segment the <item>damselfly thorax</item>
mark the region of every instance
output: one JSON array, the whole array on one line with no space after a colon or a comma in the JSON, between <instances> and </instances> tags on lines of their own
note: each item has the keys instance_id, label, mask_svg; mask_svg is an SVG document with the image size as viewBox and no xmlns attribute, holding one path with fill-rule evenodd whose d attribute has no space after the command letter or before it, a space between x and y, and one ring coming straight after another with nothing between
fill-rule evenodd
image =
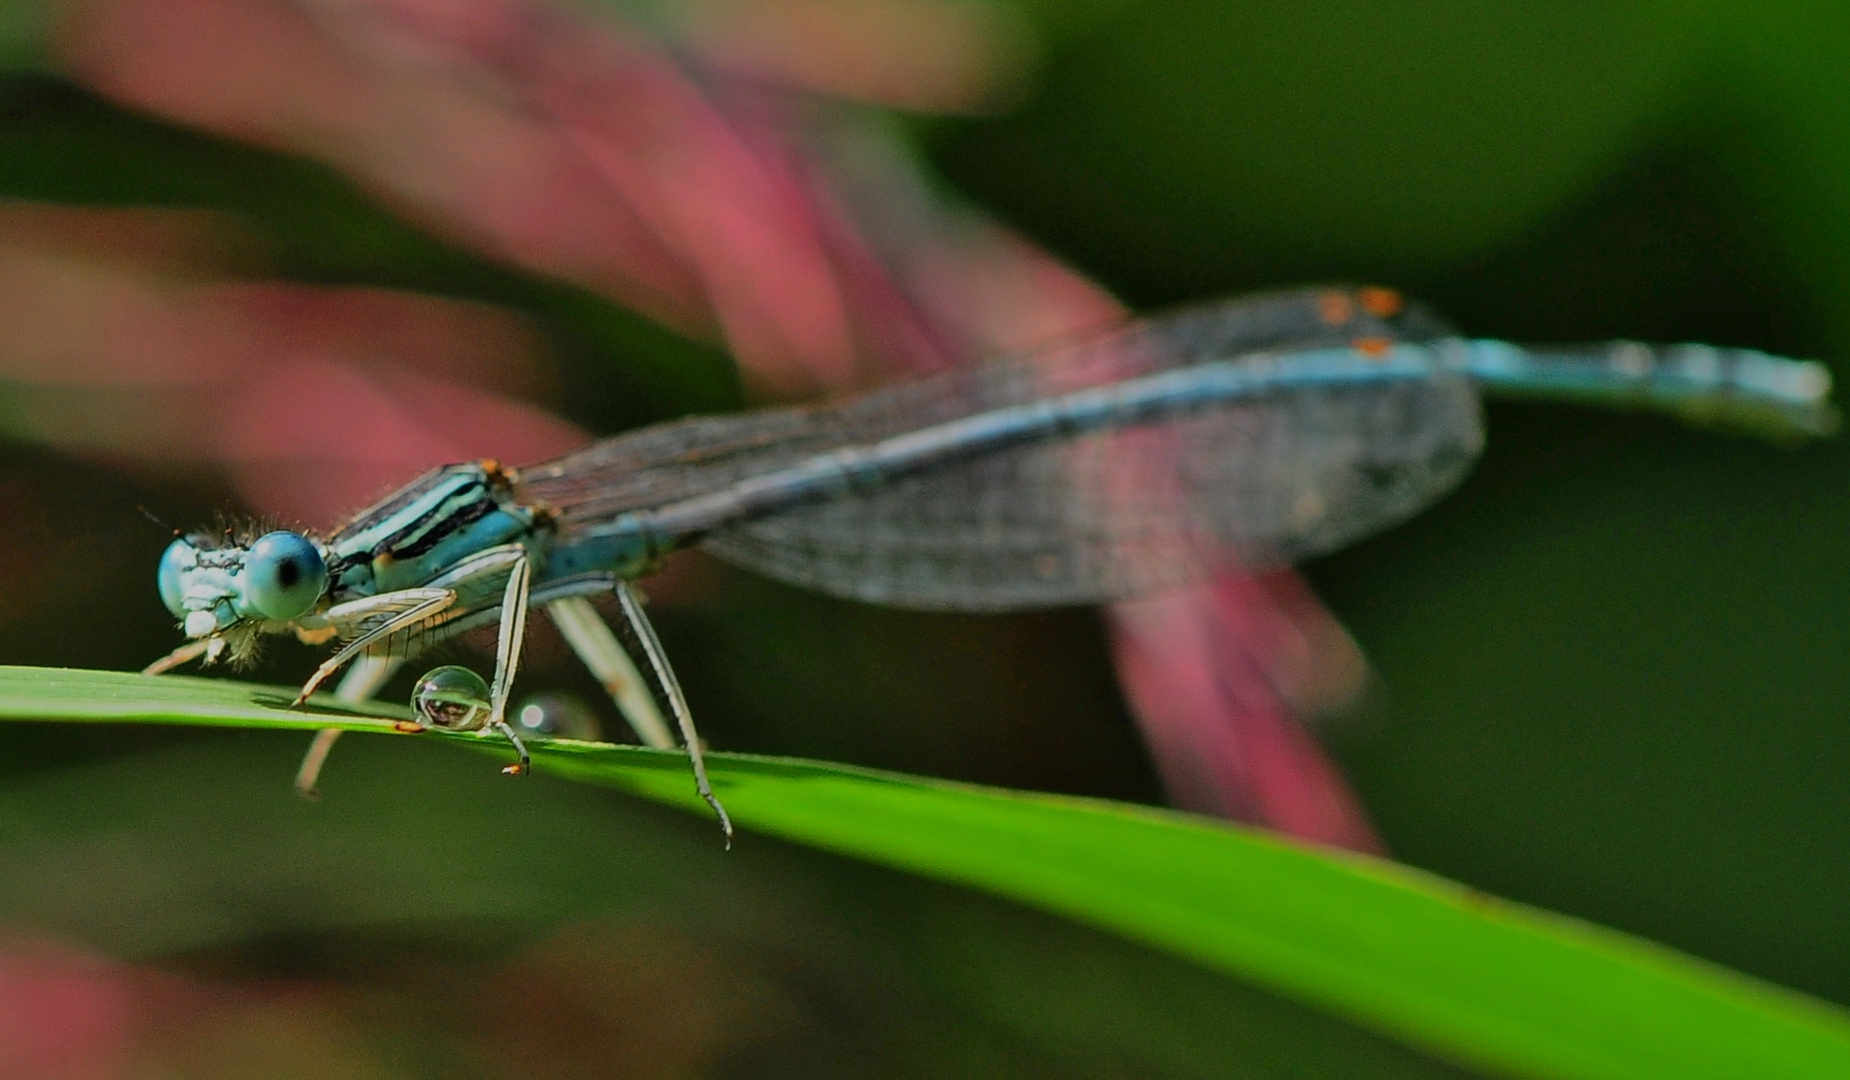
<instances>
[{"instance_id":1,"label":"damselfly thorax","mask_svg":"<svg viewBox=\"0 0 1850 1080\"><path fill-rule=\"evenodd\" d=\"M542 606L615 699L646 745L669 749L675 743L640 673L587 598L614 592L674 711L693 762L698 787L730 833L730 822L709 788L691 715L628 580L651 569L655 556L639 550L636 559L607 559L605 568L552 577L546 574L557 531L545 506L523 503L516 490L518 474L491 459L436 468L364 511L324 539L278 530L255 536L193 534L175 539L162 559L160 590L193 640L147 670L159 674L193 658L246 657L262 634L291 633L307 644L344 643L304 684L295 702L302 703L342 667L353 664L335 695L344 701L370 698L404 661L461 632L498 623L497 676L476 707L455 675L423 678L414 701L428 724L452 730L492 729L507 737L520 756L510 773L528 771L525 743L506 721L506 707L520 652L528 606ZM337 731L322 731L298 774L297 787L310 795Z\"/></svg>"}]
</instances>

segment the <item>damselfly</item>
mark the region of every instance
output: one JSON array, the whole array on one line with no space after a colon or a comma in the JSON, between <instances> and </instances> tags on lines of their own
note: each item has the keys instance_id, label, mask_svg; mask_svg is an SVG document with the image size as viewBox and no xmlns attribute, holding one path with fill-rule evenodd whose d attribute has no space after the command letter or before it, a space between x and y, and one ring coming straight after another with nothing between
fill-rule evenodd
<instances>
[{"instance_id":1,"label":"damselfly","mask_svg":"<svg viewBox=\"0 0 1850 1080\"><path fill-rule=\"evenodd\" d=\"M1583 347L1532 348L1462 337L1426 310L1385 289L1322 288L1260 295L1143 320L1091 339L904 383L835 404L682 420L605 440L553 462L514 470L488 460L440 468L419 478L323 538L284 531L188 535L175 540L161 559L159 591L190 641L149 669L161 672L193 658L247 658L261 635L291 632L307 642L343 642L303 686L300 701L351 662L339 697L369 697L401 661L472 626L499 625L494 679L480 708L480 688L427 678L424 714L433 725L500 732L528 759L505 714L530 606L543 607L650 746L674 742L622 646L588 599L614 593L677 724L700 793L731 828L708 782L688 705L630 583L690 544L775 577L861 600L924 608L991 610L1097 602L1182 585L1221 568L1263 569L1329 551L1403 520L1457 484L1482 448L1480 391L1644 407L1783 437L1825 433L1834 423L1825 368L1744 350L1615 342ZM312 750L298 783L310 786L327 741Z\"/></svg>"}]
</instances>

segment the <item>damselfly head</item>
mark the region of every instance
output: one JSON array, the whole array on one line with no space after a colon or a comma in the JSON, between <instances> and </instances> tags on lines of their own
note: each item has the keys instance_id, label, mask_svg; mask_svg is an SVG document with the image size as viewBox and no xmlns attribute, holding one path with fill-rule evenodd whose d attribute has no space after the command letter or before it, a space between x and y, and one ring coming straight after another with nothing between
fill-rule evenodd
<instances>
[{"instance_id":1,"label":"damselfly head","mask_svg":"<svg viewBox=\"0 0 1850 1080\"><path fill-rule=\"evenodd\" d=\"M221 633L246 620L287 622L311 611L326 589L329 577L324 553L317 543L297 533L279 530L267 533L247 544L218 542L200 533L174 539L162 556L157 579L161 599L191 639Z\"/></svg>"}]
</instances>

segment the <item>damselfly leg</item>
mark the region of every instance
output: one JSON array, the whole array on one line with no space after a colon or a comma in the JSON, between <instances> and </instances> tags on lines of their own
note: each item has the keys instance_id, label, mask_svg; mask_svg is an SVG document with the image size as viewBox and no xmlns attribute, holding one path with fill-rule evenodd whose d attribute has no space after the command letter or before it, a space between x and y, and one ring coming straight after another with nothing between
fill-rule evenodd
<instances>
[{"instance_id":1,"label":"damselfly leg","mask_svg":"<svg viewBox=\"0 0 1850 1080\"><path fill-rule=\"evenodd\" d=\"M141 674L148 675L160 675L176 669L196 659L207 657L212 650L213 643L221 640L214 638L208 638L190 641L142 669Z\"/></svg>"},{"instance_id":2,"label":"damselfly leg","mask_svg":"<svg viewBox=\"0 0 1850 1080\"><path fill-rule=\"evenodd\" d=\"M644 745L658 749L673 749L675 742L641 673L608 625L586 597L572 596L545 604L547 613L575 653L599 681Z\"/></svg>"},{"instance_id":3,"label":"damselfly leg","mask_svg":"<svg viewBox=\"0 0 1850 1080\"><path fill-rule=\"evenodd\" d=\"M468 728L436 723L457 730L493 729L507 738L519 754L519 762L503 770L515 775L527 772L531 761L523 744L504 718L524 639L531 575L526 549L511 543L470 556L423 588L400 590L335 606L320 616L318 621L353 639L320 667L297 696L298 705L345 663L354 663L336 695L341 700L363 700L374 695L401 662L444 634L466 624L470 615L499 612L496 675L483 715L472 717ZM297 790L310 794L336 735L320 732L298 772Z\"/></svg>"},{"instance_id":4,"label":"damselfly leg","mask_svg":"<svg viewBox=\"0 0 1850 1080\"><path fill-rule=\"evenodd\" d=\"M410 653L403 646L407 639L425 630L456 605L457 595L445 587L402 590L357 600L331 608L322 618L351 640L317 668L300 690L293 704L300 706L329 678L349 662L363 656L402 657Z\"/></svg>"},{"instance_id":5,"label":"damselfly leg","mask_svg":"<svg viewBox=\"0 0 1850 1080\"><path fill-rule=\"evenodd\" d=\"M518 556L510 568L501 603L501 617L497 645L496 672L491 695L491 710L486 724L505 737L518 749L519 764L503 768L504 773L523 776L530 771L530 759L525 747L505 718L506 708L523 646L530 593L531 565L524 548L516 546Z\"/></svg>"},{"instance_id":6,"label":"damselfly leg","mask_svg":"<svg viewBox=\"0 0 1850 1080\"><path fill-rule=\"evenodd\" d=\"M492 691L465 668L438 668L422 677L412 705L432 726L454 730L474 730L488 726L507 737L521 755L520 764L503 770L520 774L529 766L526 748L505 717L506 703L524 632L524 614L529 598L523 564L510 577L503 603L496 683ZM575 652L612 695L620 710L650 745L665 750L675 745L639 673L610 629L583 594L544 603ZM620 579L606 583L613 591L676 718L700 794L716 814L730 847L733 831L729 815L714 793L704 765L703 747L682 690L634 588Z\"/></svg>"},{"instance_id":7,"label":"damselfly leg","mask_svg":"<svg viewBox=\"0 0 1850 1080\"><path fill-rule=\"evenodd\" d=\"M345 703L358 703L374 698L404 662L400 659L362 655L351 665L334 692L335 700ZM342 733L339 728L327 728L318 732L299 766L294 785L299 795L312 800L318 798L318 777L331 749Z\"/></svg>"},{"instance_id":8,"label":"damselfly leg","mask_svg":"<svg viewBox=\"0 0 1850 1080\"><path fill-rule=\"evenodd\" d=\"M729 816L713 792L705 768L700 740L684 695L663 648L643 610L640 595L626 580L616 579L614 590L622 610L634 631L676 718L695 775L697 791L717 815L726 837L728 850L734 832Z\"/></svg>"}]
</instances>

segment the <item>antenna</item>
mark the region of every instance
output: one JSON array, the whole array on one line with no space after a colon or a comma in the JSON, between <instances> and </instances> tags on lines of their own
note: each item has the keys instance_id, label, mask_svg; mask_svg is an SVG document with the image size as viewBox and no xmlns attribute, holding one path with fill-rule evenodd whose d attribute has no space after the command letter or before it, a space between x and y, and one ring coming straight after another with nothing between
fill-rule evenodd
<instances>
[{"instance_id":1,"label":"antenna","mask_svg":"<svg viewBox=\"0 0 1850 1080\"><path fill-rule=\"evenodd\" d=\"M183 535L182 531L164 520L150 510L145 505L137 504L136 509L148 520L164 531L168 532L177 539Z\"/></svg>"}]
</instances>

